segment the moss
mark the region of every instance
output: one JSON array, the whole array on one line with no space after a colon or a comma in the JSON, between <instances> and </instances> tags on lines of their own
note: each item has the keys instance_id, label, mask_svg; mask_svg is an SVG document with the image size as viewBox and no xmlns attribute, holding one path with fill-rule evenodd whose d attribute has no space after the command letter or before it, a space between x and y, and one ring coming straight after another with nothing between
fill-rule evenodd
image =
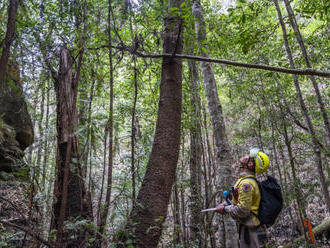
<instances>
[{"instance_id":1,"label":"moss","mask_svg":"<svg viewBox=\"0 0 330 248\"><path fill-rule=\"evenodd\" d=\"M25 167L16 172L13 172L13 174L17 180L18 179L20 181L28 181L29 179L30 168L29 167Z\"/></svg>"}]
</instances>

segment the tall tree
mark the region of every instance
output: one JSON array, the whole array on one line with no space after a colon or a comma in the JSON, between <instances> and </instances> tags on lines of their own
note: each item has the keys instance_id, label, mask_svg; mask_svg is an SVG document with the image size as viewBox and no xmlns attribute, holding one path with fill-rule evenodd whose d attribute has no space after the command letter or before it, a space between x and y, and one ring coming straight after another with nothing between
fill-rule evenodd
<instances>
[{"instance_id":1,"label":"tall tree","mask_svg":"<svg viewBox=\"0 0 330 248\"><path fill-rule=\"evenodd\" d=\"M219 184L223 190L230 186L233 182L231 171L231 166L233 159L228 141L222 108L217 91L216 82L212 66L210 62L201 61L202 74L204 79L205 91L212 124L215 141L216 151L216 161L219 165L220 174L219 179ZM202 56L208 57L206 44L207 39L202 7L200 1L196 0L192 7L192 12L196 19L195 24L198 42L200 47L199 51ZM232 219L225 217L223 226L226 230L222 233L225 247L237 247L237 231L236 225Z\"/></svg>"},{"instance_id":2,"label":"tall tree","mask_svg":"<svg viewBox=\"0 0 330 248\"><path fill-rule=\"evenodd\" d=\"M134 247L157 247L162 231L167 214L168 205L175 177L179 151L181 122L182 86L182 63L180 59L174 58L164 58L162 65L159 105L157 122L152 150L143 182L130 216L124 235L121 238L121 243L116 247L126 247L130 241ZM171 8L180 8L182 0L169 0L169 13L165 20L165 29L163 41L163 51L170 54L181 53L182 49L182 19L176 14L171 12Z\"/></svg>"},{"instance_id":3,"label":"tall tree","mask_svg":"<svg viewBox=\"0 0 330 248\"><path fill-rule=\"evenodd\" d=\"M301 34L298 25L293 11L289 1L288 0L284 0L284 1L289 18L292 27L296 36L296 39L299 45L302 52L303 58L306 64L307 68L311 69L312 68L310 60ZM314 88L315 92L318 102L321 114L322 114L323 120L327 134L327 138L326 140L328 145L330 145L330 125L328 116L327 112L325 108L325 105L321 96L320 90L317 82L314 76L313 75L309 76L309 77L311 81Z\"/></svg>"},{"instance_id":4,"label":"tall tree","mask_svg":"<svg viewBox=\"0 0 330 248\"><path fill-rule=\"evenodd\" d=\"M108 211L109 213L110 202L112 187L113 160L113 86L114 82L113 73L113 63L112 44L112 40L111 31L112 33L111 24L112 0L108 0L108 20L107 18L108 23L108 40L109 72L109 90L110 88L109 110L108 131L109 135L108 160L107 183L106 198L101 212L99 224L98 238L97 243L98 241L98 246L101 246L101 239L100 235L104 235L106 229L105 229L107 221ZM100 200L102 197L100 195Z\"/></svg>"},{"instance_id":5,"label":"tall tree","mask_svg":"<svg viewBox=\"0 0 330 248\"><path fill-rule=\"evenodd\" d=\"M57 114L56 124L57 134L56 171L56 176L54 186L54 198L51 222L51 229L57 230L56 243L56 247L72 247L81 246L87 237L86 230L82 229L77 230L74 236L68 231L64 231L64 221L76 218L83 219L92 220L92 206L90 197L87 193L82 174L82 170L80 162L78 140L75 132L78 126L77 99L79 80L83 59L87 25L86 20L87 12L87 1L83 2L83 21L77 16L76 27L79 28L80 24L84 24L82 34L77 39L79 53L75 61L70 51L64 46L60 49L59 68L58 73L53 67L47 52L47 45L41 41L38 33L34 34L40 44L40 48L45 62L53 78L55 89L57 106L56 110ZM75 7L80 7L81 5Z\"/></svg>"},{"instance_id":6,"label":"tall tree","mask_svg":"<svg viewBox=\"0 0 330 248\"><path fill-rule=\"evenodd\" d=\"M201 129L201 102L199 92L199 82L198 71L197 66L195 61L188 61L189 72L190 94L190 98L192 113L191 112L192 121L190 129L190 179L191 201L190 207L191 211L191 234L192 246L197 245L198 247L202 247L202 234L203 220L200 212L202 207L201 200L201 161L202 148Z\"/></svg>"},{"instance_id":7,"label":"tall tree","mask_svg":"<svg viewBox=\"0 0 330 248\"><path fill-rule=\"evenodd\" d=\"M56 79L55 83L55 87L57 103L57 145L56 168L57 170L54 191L55 200L53 206L53 216L51 226L52 229L57 229L57 235L56 246L61 247L78 245L83 243L85 239L85 233L79 233L76 239L72 240L66 240L69 244L63 244L63 222L71 217L76 217L92 219L92 212L90 202L87 198L87 194L82 176L81 166L79 160L79 154L77 137L74 133L78 124L77 108L76 104L77 98L79 75L78 77L79 70L74 73L72 70L73 62L68 49L62 47L60 57L60 68L59 75ZM69 234L65 234L65 239L68 239Z\"/></svg>"},{"instance_id":8,"label":"tall tree","mask_svg":"<svg viewBox=\"0 0 330 248\"><path fill-rule=\"evenodd\" d=\"M327 184L323 170L323 166L321 153L314 127L307 109L301 90L297 75L293 75L293 80L295 87L301 110L306 122L312 141L313 145L313 149L315 156L315 160L318 171L320 177L321 185L323 192L328 211L330 212L330 199ZM277 12L282 30L284 43L287 55L291 68L294 69L295 65L290 47L289 46L286 29L283 19L279 4L278 5L278 0L272 0L274 1Z\"/></svg>"},{"instance_id":9,"label":"tall tree","mask_svg":"<svg viewBox=\"0 0 330 248\"><path fill-rule=\"evenodd\" d=\"M10 53L10 48L12 43L14 39L16 28L16 18L18 6L18 0L10 0L9 2L8 13L8 17L6 34L4 39L2 42L2 50L0 60L0 88L4 84L3 80L4 80L5 75L9 57Z\"/></svg>"}]
</instances>

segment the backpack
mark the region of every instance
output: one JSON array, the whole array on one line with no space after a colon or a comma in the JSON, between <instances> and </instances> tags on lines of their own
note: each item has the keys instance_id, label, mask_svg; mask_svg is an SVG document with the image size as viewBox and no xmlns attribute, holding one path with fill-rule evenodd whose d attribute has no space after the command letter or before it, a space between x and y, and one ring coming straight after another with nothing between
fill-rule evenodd
<instances>
[{"instance_id":1,"label":"backpack","mask_svg":"<svg viewBox=\"0 0 330 248\"><path fill-rule=\"evenodd\" d=\"M254 177L247 177L257 181L260 190L261 198L257 217L261 223L269 227L275 223L276 219L281 211L283 206L283 201L281 189L280 185L277 182L275 178L271 176L267 176L267 179L261 182L260 182Z\"/></svg>"}]
</instances>

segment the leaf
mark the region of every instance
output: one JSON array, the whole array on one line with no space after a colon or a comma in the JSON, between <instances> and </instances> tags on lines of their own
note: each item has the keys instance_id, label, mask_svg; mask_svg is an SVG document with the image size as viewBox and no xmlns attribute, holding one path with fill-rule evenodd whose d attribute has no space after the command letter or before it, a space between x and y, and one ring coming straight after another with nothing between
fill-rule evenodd
<instances>
[{"instance_id":1,"label":"leaf","mask_svg":"<svg viewBox=\"0 0 330 248\"><path fill-rule=\"evenodd\" d=\"M206 48L205 47L201 47L201 50L206 54L208 54L208 52Z\"/></svg>"},{"instance_id":2,"label":"leaf","mask_svg":"<svg viewBox=\"0 0 330 248\"><path fill-rule=\"evenodd\" d=\"M6 242L0 241L0 247L7 247L8 244Z\"/></svg>"}]
</instances>

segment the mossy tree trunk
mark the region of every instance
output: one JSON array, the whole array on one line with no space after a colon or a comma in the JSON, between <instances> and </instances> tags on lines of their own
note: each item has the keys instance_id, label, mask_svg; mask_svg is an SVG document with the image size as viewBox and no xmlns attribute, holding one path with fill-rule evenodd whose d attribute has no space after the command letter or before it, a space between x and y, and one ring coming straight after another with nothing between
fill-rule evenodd
<instances>
[{"instance_id":1,"label":"mossy tree trunk","mask_svg":"<svg viewBox=\"0 0 330 248\"><path fill-rule=\"evenodd\" d=\"M202 204L201 203L201 161L202 148L201 129L201 102L199 92L199 82L198 71L197 66L195 61L188 61L189 70L190 92L190 98L192 113L191 112L192 120L192 124L190 128L190 180L191 202L190 206L191 212L191 226L190 224L191 234L192 246L197 245L198 247L202 247L203 240L202 236L203 224L203 219L201 215Z\"/></svg>"}]
</instances>

